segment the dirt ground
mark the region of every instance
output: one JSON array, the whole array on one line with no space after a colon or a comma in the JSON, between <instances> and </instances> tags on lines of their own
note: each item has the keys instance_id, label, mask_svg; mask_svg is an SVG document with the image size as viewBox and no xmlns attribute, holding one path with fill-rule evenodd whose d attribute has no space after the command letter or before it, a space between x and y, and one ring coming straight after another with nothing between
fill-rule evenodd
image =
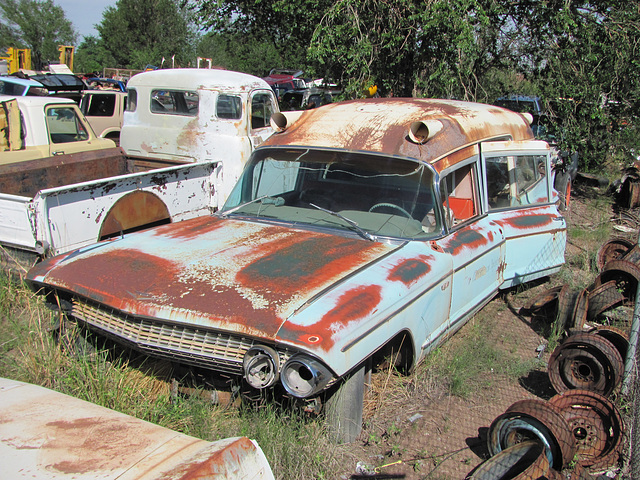
<instances>
[{"instance_id":1,"label":"dirt ground","mask_svg":"<svg viewBox=\"0 0 640 480\"><path fill-rule=\"evenodd\" d=\"M490 388L480 388L464 398L450 395L446 386L435 380L429 385L416 385L407 380L405 385L383 391L387 397L373 415L365 415L365 428L359 441L353 445L353 463L340 478L402 478L408 480L464 479L484 460L489 457L486 445L486 435L491 422L516 401L529 398L550 399L555 393L547 375L546 366L552 351L546 349L540 354L539 347L546 344L545 332L549 332L549 325L540 325L541 319L519 314L518 310L536 295L561 282L559 278L551 277L534 285L500 294L445 344L448 349L464 348L465 337L476 322L483 322L492 342L524 361L539 358L541 367L518 379L488 372ZM587 207L588 197L603 194L598 190L586 186L574 193L570 210L566 216L569 227L597 228L589 224L595 220ZM569 274L579 283L591 282L590 273L581 269L579 264L569 264ZM569 236L567 248L567 260L585 250L579 240ZM390 380L386 372L374 374L372 385L373 394L380 392L380 385ZM373 466L379 466L375 472Z\"/></svg>"}]
</instances>

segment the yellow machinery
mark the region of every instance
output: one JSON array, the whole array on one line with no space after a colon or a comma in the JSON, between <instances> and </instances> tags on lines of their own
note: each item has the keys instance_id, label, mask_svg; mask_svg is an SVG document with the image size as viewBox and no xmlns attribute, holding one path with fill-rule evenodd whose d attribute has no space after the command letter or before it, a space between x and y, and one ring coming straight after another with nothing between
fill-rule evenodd
<instances>
[{"instance_id":1,"label":"yellow machinery","mask_svg":"<svg viewBox=\"0 0 640 480\"><path fill-rule=\"evenodd\" d=\"M31 49L22 49L10 47L6 49L6 56L0 56L0 60L7 60L8 64L8 73L10 74L18 71L21 69L31 70Z\"/></svg>"},{"instance_id":2,"label":"yellow machinery","mask_svg":"<svg viewBox=\"0 0 640 480\"><path fill-rule=\"evenodd\" d=\"M59 53L60 51L59 62L61 64L66 64L69 69L73 72L73 66L74 46L60 45L58 47Z\"/></svg>"}]
</instances>

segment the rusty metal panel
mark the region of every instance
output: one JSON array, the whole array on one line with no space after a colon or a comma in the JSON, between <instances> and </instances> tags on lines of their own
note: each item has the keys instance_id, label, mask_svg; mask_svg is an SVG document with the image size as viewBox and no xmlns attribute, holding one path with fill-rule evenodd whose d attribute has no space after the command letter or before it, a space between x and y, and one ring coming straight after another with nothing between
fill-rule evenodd
<instances>
[{"instance_id":1,"label":"rusty metal panel","mask_svg":"<svg viewBox=\"0 0 640 480\"><path fill-rule=\"evenodd\" d=\"M217 479L222 480L269 480L274 478L266 458L257 443L245 437L230 438L215 442L204 441L41 387L7 379L0 379L0 456L2 463L0 477L9 479L28 478L66 479L175 480Z\"/></svg>"},{"instance_id":2,"label":"rusty metal panel","mask_svg":"<svg viewBox=\"0 0 640 480\"><path fill-rule=\"evenodd\" d=\"M263 145L310 145L322 147L369 151L415 158L430 162L435 161L452 151L479 141L509 137L514 140L530 140L534 138L528 122L522 115L494 106L447 100L379 98L336 103L307 111L286 130L271 137ZM406 140L412 122L440 121L444 127L423 145Z\"/></svg>"},{"instance_id":3,"label":"rusty metal panel","mask_svg":"<svg viewBox=\"0 0 640 480\"><path fill-rule=\"evenodd\" d=\"M0 192L7 194L30 197L35 196L38 191L44 188L52 188L120 175L128 174L127 161L121 148L113 148L111 149L90 151L66 155L62 158L58 156L9 164L0 165Z\"/></svg>"}]
</instances>

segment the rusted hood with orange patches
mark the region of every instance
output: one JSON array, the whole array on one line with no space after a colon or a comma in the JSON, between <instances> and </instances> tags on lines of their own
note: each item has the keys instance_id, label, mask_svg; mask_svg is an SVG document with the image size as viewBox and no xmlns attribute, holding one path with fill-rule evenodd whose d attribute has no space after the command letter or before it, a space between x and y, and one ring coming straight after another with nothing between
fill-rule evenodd
<instances>
[{"instance_id":1,"label":"rusted hood with orange patches","mask_svg":"<svg viewBox=\"0 0 640 480\"><path fill-rule=\"evenodd\" d=\"M235 332L262 338L275 339L282 325L298 309L334 286L345 282L350 276L398 247L356 238L233 219L222 219L206 216L129 235L123 238L102 243L43 262L30 271L28 280L37 285L46 285L65 290L129 314ZM361 287L361 291L351 291L356 300L375 297L374 287Z\"/></svg>"}]
</instances>

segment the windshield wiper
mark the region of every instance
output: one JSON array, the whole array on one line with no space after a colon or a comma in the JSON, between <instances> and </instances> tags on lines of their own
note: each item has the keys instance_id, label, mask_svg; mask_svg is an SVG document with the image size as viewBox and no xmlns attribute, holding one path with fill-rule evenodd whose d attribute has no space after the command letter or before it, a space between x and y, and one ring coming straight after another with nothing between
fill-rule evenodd
<instances>
[{"instance_id":1,"label":"windshield wiper","mask_svg":"<svg viewBox=\"0 0 640 480\"><path fill-rule=\"evenodd\" d=\"M260 201L264 204L272 204L276 206L280 206L284 204L284 199L281 197L275 197L268 195L264 195L243 203L232 208L219 213L220 216L225 217L230 214L246 206ZM266 199L271 200L267 202L262 200Z\"/></svg>"},{"instance_id":2,"label":"windshield wiper","mask_svg":"<svg viewBox=\"0 0 640 480\"><path fill-rule=\"evenodd\" d=\"M310 202L309 205L319 210L329 214L337 217L344 221L354 228L358 234L364 238L373 242L376 242L376 237L372 235L368 232L363 229L354 221L337 212L321 207Z\"/></svg>"}]
</instances>

